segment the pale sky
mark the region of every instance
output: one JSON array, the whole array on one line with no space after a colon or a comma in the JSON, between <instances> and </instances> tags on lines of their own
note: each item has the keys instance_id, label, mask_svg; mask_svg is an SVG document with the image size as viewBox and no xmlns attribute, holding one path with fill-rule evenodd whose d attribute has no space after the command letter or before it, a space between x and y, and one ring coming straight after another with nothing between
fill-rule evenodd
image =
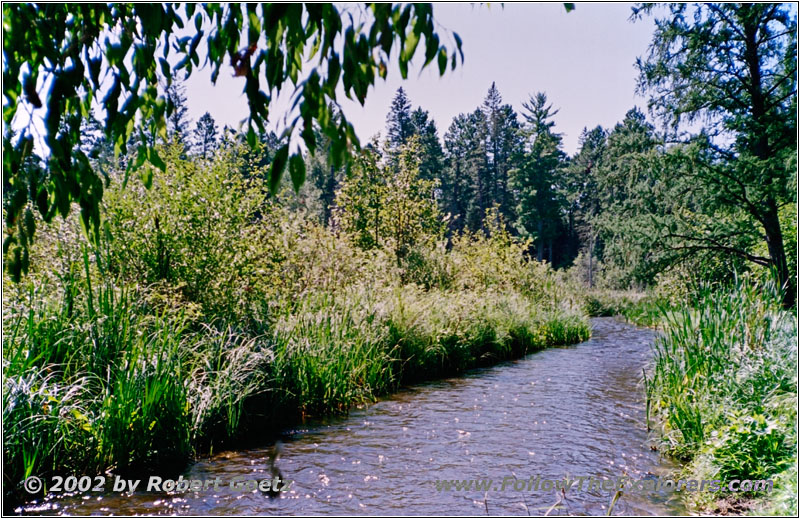
<instances>
[{"instance_id":1,"label":"pale sky","mask_svg":"<svg viewBox=\"0 0 800 519\"><path fill-rule=\"evenodd\" d=\"M363 143L377 132L384 133L386 116L391 99L400 85L405 89L414 107L421 106L430 112L442 137L455 115L473 110L481 104L491 83L495 81L505 103L511 103L518 113L530 94L543 90L559 113L555 116L556 130L563 134L565 151L571 154L576 151L581 129L598 125L610 127L622 119L627 111L635 105L645 109L646 99L635 95L635 60L646 52L653 30L652 18L630 23L631 4L578 4L574 11L567 13L561 3L543 4L493 4L489 7L466 4L436 4L433 15L442 28L457 31L463 40L464 64L440 77L435 63L420 75L418 66L409 68L409 78L403 81L395 62L389 69L387 80L378 79L376 85L369 91L365 107L340 95L339 100ZM222 69L216 86L211 86L209 68L195 72L186 84L190 118L195 121L207 110L221 127L226 124L236 128L247 115L247 99L242 93L244 78L233 78L227 63ZM272 123L277 127L279 117L288 104L283 95L271 108Z\"/></svg>"}]
</instances>

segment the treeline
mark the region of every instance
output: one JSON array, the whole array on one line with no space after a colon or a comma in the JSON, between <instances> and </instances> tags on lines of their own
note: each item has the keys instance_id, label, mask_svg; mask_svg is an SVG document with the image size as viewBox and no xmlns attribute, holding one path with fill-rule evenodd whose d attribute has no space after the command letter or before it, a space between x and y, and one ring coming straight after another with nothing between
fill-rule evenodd
<instances>
[{"instance_id":1,"label":"treeline","mask_svg":"<svg viewBox=\"0 0 800 519\"><path fill-rule=\"evenodd\" d=\"M737 272L785 264L787 273L796 272L794 208L790 181L774 183L776 217L782 246L770 249L762 227L761 203L725 195L726 184L737 166L736 159L716 156L711 138L671 144L669 132L658 132L641 109L634 107L612 128L584 128L578 151L572 157L564 152L562 138L553 120L557 113L544 92L531 95L519 115L492 84L481 107L455 117L441 140L428 111L414 107L402 87L397 91L389 111L385 138L371 142L363 153L375 167L380 163L385 171L375 171L358 191L362 195L393 182L403 150L412 142L419 161L419 180L430 183L429 196L444 217L448 237L462 231L487 231L486 211L494 207L514 235L529 240L529 256L558 268L574 266L588 285L621 288L650 286L667 275L696 285L706 281L730 281ZM337 192L359 182L318 155L308 158L309 184L301 190L301 200L325 225L336 226ZM776 150L779 168L792 174L791 146ZM794 278L784 276L781 282L791 290ZM379 200L365 201L375 209ZM772 171L763 176L785 174Z\"/></svg>"},{"instance_id":2,"label":"treeline","mask_svg":"<svg viewBox=\"0 0 800 519\"><path fill-rule=\"evenodd\" d=\"M316 129L317 153L305 155L307 179L293 197L290 180L284 178L283 203L295 209L304 208L324 226L349 231L363 249L383 246L388 239L401 261L424 230L429 239L451 238L462 232L488 232L487 211L503 221L513 236L528 241L527 255L557 268L573 267L589 287L624 289L651 286L668 278L696 286L705 281L730 281L736 273L785 265L787 274L796 272L794 203L789 182L779 182L773 187L781 246L770 249L761 226L767 215L723 191L738 165L735 159L716 156L710 137L670 144L670 132L658 131L639 108L633 107L614 128L583 128L576 154L568 156L553 118L558 112L542 92L530 96L519 115L504 99L493 82L481 106L455 117L442 137L428 110L414 106L404 90L398 88L388 112L385 136L376 136L347 164L337 164L329 158L330 138ZM227 127L221 130L208 112L193 125L188 119L183 85L176 81L167 92L176 109L168 122L165 142L179 145L183 156L211 159L218 148L246 142L246 135ZM241 171L245 178L269 164L285 141L273 132L261 132ZM113 150L90 120L84 133L86 154L102 163L115 160ZM135 157L117 159L116 169L124 169ZM793 162L787 154L779 166L790 172ZM794 286L794 276L788 276L783 286ZM780 156L792 150L791 146L777 150ZM265 184L269 175L260 173Z\"/></svg>"}]
</instances>

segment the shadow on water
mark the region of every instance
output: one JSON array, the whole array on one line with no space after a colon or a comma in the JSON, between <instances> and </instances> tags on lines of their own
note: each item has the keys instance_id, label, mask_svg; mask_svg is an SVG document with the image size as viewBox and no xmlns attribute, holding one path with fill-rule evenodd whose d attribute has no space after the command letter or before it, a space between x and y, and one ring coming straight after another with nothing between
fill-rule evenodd
<instances>
[{"instance_id":1,"label":"shadow on water","mask_svg":"<svg viewBox=\"0 0 800 519\"><path fill-rule=\"evenodd\" d=\"M220 489L166 493L149 492L89 494L53 497L25 508L23 513L109 514L339 514L478 515L564 515L605 514L613 493L598 487L581 491L529 490L530 478L559 479L586 476L597 478L627 476L635 480L659 476L675 467L653 450L646 428L641 373L651 356L652 331L629 326L609 318L593 319L593 339L576 346L544 350L515 361L472 371L463 376L411 387L380 401L351 411L348 417L325 420L287 431L278 453L275 446L224 453L195 462L182 476L191 480L221 480ZM613 515L679 514L683 512L678 494L642 491L623 494L613 507ZM273 500L262 490L231 489L229 483L235 478L260 481L274 478L273 462L293 484ZM492 480L490 491L437 491L435 480ZM507 490L500 490L506 477Z\"/></svg>"}]
</instances>

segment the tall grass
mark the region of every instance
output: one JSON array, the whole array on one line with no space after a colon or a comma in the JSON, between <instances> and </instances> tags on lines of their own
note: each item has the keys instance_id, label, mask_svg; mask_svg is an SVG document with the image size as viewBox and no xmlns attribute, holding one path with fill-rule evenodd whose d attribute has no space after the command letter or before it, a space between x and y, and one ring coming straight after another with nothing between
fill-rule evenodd
<instances>
[{"instance_id":1,"label":"tall grass","mask_svg":"<svg viewBox=\"0 0 800 519\"><path fill-rule=\"evenodd\" d=\"M85 276L70 279L67 289L74 303L68 310L57 297L41 297L42 285L27 294L27 301L15 301L4 317L4 479L11 495L22 497L20 483L29 475L45 476L67 470L131 472L177 467L195 455L256 439L263 441L283 427L304 417L346 412L351 407L397 389L400 385L458 373L470 368L520 356L547 346L577 342L589 337L587 319L559 304L541 302L506 285L502 290L479 288L457 290L401 284L352 282L335 290L305 290L290 304L272 312L270 328L261 334L221 318L206 323L168 305L154 305L146 293L97 275L86 259Z\"/></svg>"},{"instance_id":2,"label":"tall grass","mask_svg":"<svg viewBox=\"0 0 800 519\"><path fill-rule=\"evenodd\" d=\"M87 244L76 219L40 225L31 260L32 273L3 295L4 487L11 496L22 497L20 484L29 474L45 477L53 473L176 469L193 456L250 441L267 441L284 426L311 416L340 413L407 383L448 375L518 356L548 346L588 339L589 325L576 306L572 292L547 265L527 259L526 244L511 237L496 217L488 221L489 232L456 236L449 244L435 237L420 240L402 262L390 249L360 250L349 236L321 226L301 212L291 212L276 199L268 199L263 184L235 150L225 148L211 165L183 160L179 149L165 150L169 170L157 178L151 191L112 184L105 196L108 230L97 244Z\"/></svg>"},{"instance_id":3,"label":"tall grass","mask_svg":"<svg viewBox=\"0 0 800 519\"><path fill-rule=\"evenodd\" d=\"M794 316L780 307L781 297L774 283L739 279L732 287L721 291L706 287L697 296L695 304L663 313L663 334L655 342L655 358L652 377L647 380L649 406L662 421L664 444L670 453L688 462L687 471L697 477L720 480L773 478L796 466L797 331Z\"/></svg>"},{"instance_id":4,"label":"tall grass","mask_svg":"<svg viewBox=\"0 0 800 519\"><path fill-rule=\"evenodd\" d=\"M521 295L452 293L405 286L375 294L361 286L338 296L322 294L308 297L276 321L271 335L250 337L225 326L206 325L190 331L182 318L152 315L124 301L121 289L115 298L95 292L92 313L68 316L52 305L17 320L4 344L5 481L15 488L27 475L45 475L67 469L132 471L181 464L194 454L225 445L259 431L263 434L302 417L346 412L350 407L396 389L402 384L457 373L470 368L516 357L550 345L572 343L588 338L589 328L585 318L560 311L541 312ZM102 340L87 330L117 323Z\"/></svg>"}]
</instances>

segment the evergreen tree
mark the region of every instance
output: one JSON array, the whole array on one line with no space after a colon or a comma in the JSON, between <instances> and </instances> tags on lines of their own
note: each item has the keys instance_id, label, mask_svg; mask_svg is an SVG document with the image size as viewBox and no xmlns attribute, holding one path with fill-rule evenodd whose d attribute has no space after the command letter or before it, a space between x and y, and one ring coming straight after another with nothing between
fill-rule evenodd
<instances>
[{"instance_id":1,"label":"evergreen tree","mask_svg":"<svg viewBox=\"0 0 800 519\"><path fill-rule=\"evenodd\" d=\"M667 183L661 182L675 172L662 174L659 167L660 144L654 129L640 109L634 108L627 112L625 118L609 132L601 162L595 169L599 208L596 214L590 220L597 239L596 255L609 269L614 270L621 289L637 284L646 284L652 281L655 274L664 264L664 256L661 250L659 233L654 225L656 221L671 220L672 203L684 203L682 195L670 196Z\"/></svg>"},{"instance_id":2,"label":"evergreen tree","mask_svg":"<svg viewBox=\"0 0 800 519\"><path fill-rule=\"evenodd\" d=\"M502 98L493 81L483 104L483 110L487 123L487 152L486 159L488 176L486 180L488 195L492 205L497 204L503 217L510 221L514 220L514 209L509 187L509 171L514 168L522 147L522 143L517 115L511 106L502 104Z\"/></svg>"},{"instance_id":3,"label":"evergreen tree","mask_svg":"<svg viewBox=\"0 0 800 519\"><path fill-rule=\"evenodd\" d=\"M597 232L594 219L599 213L601 200L598 192L597 171L602 160L606 145L606 132L600 125L590 130L584 127L579 141L580 149L564 168L562 174L567 222L564 256L567 263L572 263L581 248L587 252L591 263L593 259ZM592 285L592 278L588 280ZM592 271L590 264L590 277Z\"/></svg>"},{"instance_id":4,"label":"evergreen tree","mask_svg":"<svg viewBox=\"0 0 800 519\"><path fill-rule=\"evenodd\" d=\"M175 80L167 88L166 93L167 103L173 107L171 115L167 118L167 129L168 139L173 142L177 142L183 144L185 150L186 145L190 121L188 115L188 111L187 100L185 92L186 89L182 82Z\"/></svg>"},{"instance_id":5,"label":"evergreen tree","mask_svg":"<svg viewBox=\"0 0 800 519\"><path fill-rule=\"evenodd\" d=\"M488 192L489 184L487 180L486 157L486 140L487 130L485 114L480 109L468 114L459 114L453 121L444 137L446 163L441 184L443 210L451 214L450 229L455 230L467 229L475 231L482 227L486 209L491 207L491 199Z\"/></svg>"},{"instance_id":6,"label":"evergreen tree","mask_svg":"<svg viewBox=\"0 0 800 519\"><path fill-rule=\"evenodd\" d=\"M409 138L415 134L415 129L412 120L412 110L411 103L404 89L400 87L393 98L387 118L387 126L386 145L390 153L394 153L403 145L407 142Z\"/></svg>"},{"instance_id":7,"label":"evergreen tree","mask_svg":"<svg viewBox=\"0 0 800 519\"><path fill-rule=\"evenodd\" d=\"M421 179L432 180L441 177L444 156L435 121L431 119L428 112L419 107L411 113L411 120L413 131L413 135L419 136L419 145L421 152L419 170Z\"/></svg>"},{"instance_id":8,"label":"evergreen tree","mask_svg":"<svg viewBox=\"0 0 800 519\"><path fill-rule=\"evenodd\" d=\"M195 131L194 129L195 147L198 154L204 159L208 157L216 147L218 138L218 131L215 121L208 111L197 121Z\"/></svg>"},{"instance_id":9,"label":"evergreen tree","mask_svg":"<svg viewBox=\"0 0 800 519\"><path fill-rule=\"evenodd\" d=\"M527 140L527 148L519 168L513 171L512 182L517 201L517 211L516 228L523 235L534 239L537 252L537 260L541 261L545 259L545 248L551 263L553 259L554 240L559 229L562 201L557 188L559 169L563 164L565 155L561 148L561 135L553 131L554 123L551 119L556 113L549 104L545 93L538 93L523 105L527 113L523 114L526 121L525 133Z\"/></svg>"}]
</instances>

